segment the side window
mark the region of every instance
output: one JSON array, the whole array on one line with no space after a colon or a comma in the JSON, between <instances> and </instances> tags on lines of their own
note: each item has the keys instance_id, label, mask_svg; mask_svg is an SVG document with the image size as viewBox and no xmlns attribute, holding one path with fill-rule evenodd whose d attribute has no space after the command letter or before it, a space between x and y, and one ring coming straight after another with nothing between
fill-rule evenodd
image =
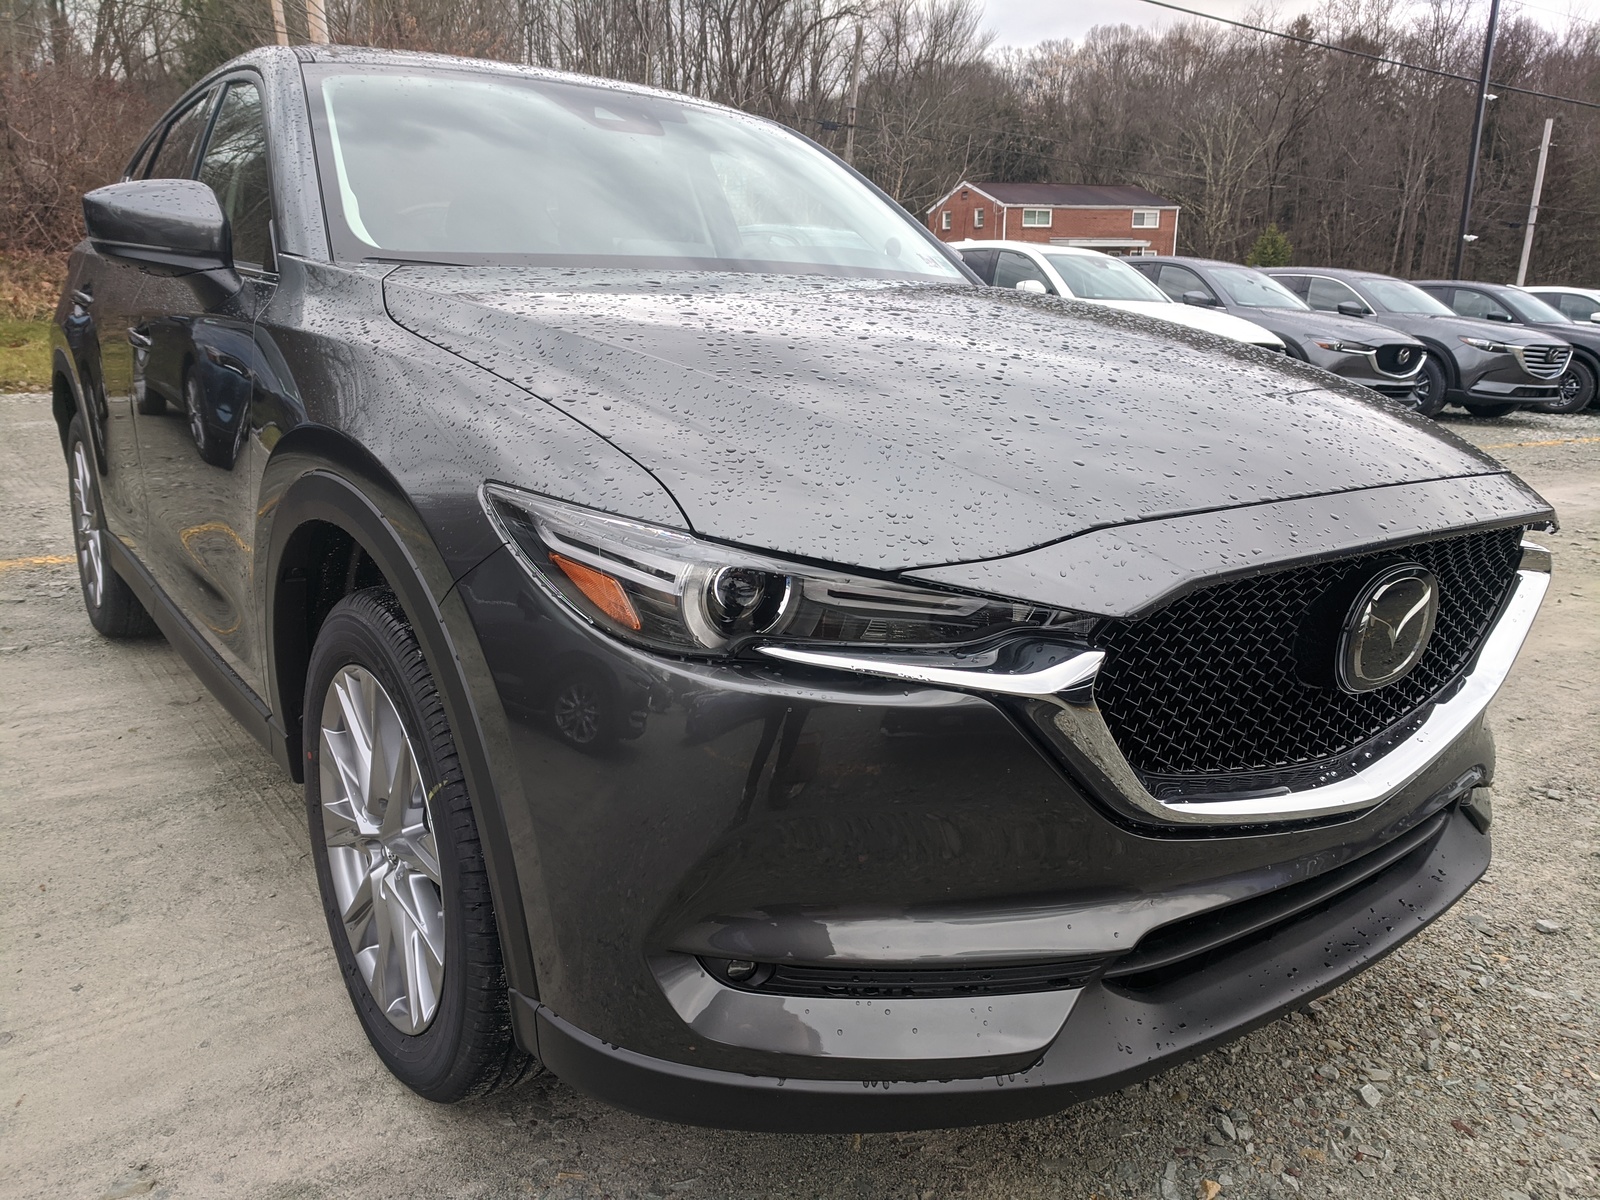
<instances>
[{"instance_id":1,"label":"side window","mask_svg":"<svg viewBox=\"0 0 1600 1200\"><path fill-rule=\"evenodd\" d=\"M1600 303L1576 293L1562 293L1559 297L1557 303L1561 312L1574 321L1587 322L1593 313L1600 311ZM1539 298L1549 300L1548 294Z\"/></svg>"},{"instance_id":2,"label":"side window","mask_svg":"<svg viewBox=\"0 0 1600 1200\"><path fill-rule=\"evenodd\" d=\"M1208 295L1213 295L1212 291L1195 272L1185 267L1169 264L1162 264L1158 269L1156 282L1171 299L1181 302L1185 293L1192 291L1200 291Z\"/></svg>"},{"instance_id":3,"label":"side window","mask_svg":"<svg viewBox=\"0 0 1600 1200\"><path fill-rule=\"evenodd\" d=\"M1307 299L1310 282L1309 277L1297 275L1283 275L1273 272L1272 278L1303 301Z\"/></svg>"},{"instance_id":4,"label":"side window","mask_svg":"<svg viewBox=\"0 0 1600 1200\"><path fill-rule=\"evenodd\" d=\"M210 107L211 93L207 93L171 122L144 177L149 178L192 178L196 150L203 134Z\"/></svg>"},{"instance_id":5,"label":"side window","mask_svg":"<svg viewBox=\"0 0 1600 1200\"><path fill-rule=\"evenodd\" d=\"M1056 290L1040 268L1029 257L1014 251L1002 251L999 255L995 271L994 286L1001 288L1014 289L1018 283L1027 280L1036 281L1044 286L1046 291L1053 294Z\"/></svg>"},{"instance_id":6,"label":"side window","mask_svg":"<svg viewBox=\"0 0 1600 1200\"><path fill-rule=\"evenodd\" d=\"M1361 304L1364 309L1368 307L1356 292L1347 285L1335 280L1315 276L1310 281L1308 290L1303 297L1313 309L1334 312L1340 303L1352 302Z\"/></svg>"},{"instance_id":7,"label":"side window","mask_svg":"<svg viewBox=\"0 0 1600 1200\"><path fill-rule=\"evenodd\" d=\"M1454 291L1453 301L1450 305L1459 315L1483 319L1495 319L1506 321L1511 320L1511 314L1493 298L1483 293L1457 287Z\"/></svg>"},{"instance_id":8,"label":"side window","mask_svg":"<svg viewBox=\"0 0 1600 1200\"><path fill-rule=\"evenodd\" d=\"M991 249L978 249L960 252L965 264L987 284L993 284L995 269L996 250Z\"/></svg>"},{"instance_id":9,"label":"side window","mask_svg":"<svg viewBox=\"0 0 1600 1200\"><path fill-rule=\"evenodd\" d=\"M271 268L271 195L268 174L266 137L259 90L254 84L234 82L227 87L200 163L199 178L213 188L231 227L234 258L240 263Z\"/></svg>"}]
</instances>

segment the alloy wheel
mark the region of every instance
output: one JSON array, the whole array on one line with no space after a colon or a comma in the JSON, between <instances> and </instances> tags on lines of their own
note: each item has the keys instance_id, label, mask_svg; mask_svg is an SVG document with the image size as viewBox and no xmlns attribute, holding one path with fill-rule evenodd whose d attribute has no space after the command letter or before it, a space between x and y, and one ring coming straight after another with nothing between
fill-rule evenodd
<instances>
[{"instance_id":1,"label":"alloy wheel","mask_svg":"<svg viewBox=\"0 0 1600 1200\"><path fill-rule=\"evenodd\" d=\"M92 607L98 609L103 605L105 590L105 565L98 518L92 469L84 443L80 440L73 443L72 468L72 504L76 550L81 579Z\"/></svg>"},{"instance_id":2,"label":"alloy wheel","mask_svg":"<svg viewBox=\"0 0 1600 1200\"><path fill-rule=\"evenodd\" d=\"M373 674L356 664L342 667L329 684L323 704L320 739L322 824L329 868L340 917L368 990L393 1026L414 1036L426 1030L438 1010L444 976L445 931L439 858L425 787L414 747L395 704Z\"/></svg>"}]
</instances>

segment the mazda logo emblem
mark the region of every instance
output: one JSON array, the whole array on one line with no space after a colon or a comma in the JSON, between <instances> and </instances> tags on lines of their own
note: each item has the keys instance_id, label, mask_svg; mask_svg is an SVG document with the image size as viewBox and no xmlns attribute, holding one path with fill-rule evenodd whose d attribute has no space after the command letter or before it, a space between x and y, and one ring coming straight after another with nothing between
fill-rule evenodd
<instances>
[{"instance_id":1,"label":"mazda logo emblem","mask_svg":"<svg viewBox=\"0 0 1600 1200\"><path fill-rule=\"evenodd\" d=\"M1396 682L1407 675L1423 657L1434 631L1438 610L1438 583L1433 573L1417 563L1404 563L1381 570L1361 587L1342 625L1337 651L1336 676L1341 687L1352 693L1369 692Z\"/></svg>"},{"instance_id":2,"label":"mazda logo emblem","mask_svg":"<svg viewBox=\"0 0 1600 1200\"><path fill-rule=\"evenodd\" d=\"M1398 361L1401 365L1405 365L1410 362L1413 352L1409 349L1402 349L1398 355Z\"/></svg>"}]
</instances>

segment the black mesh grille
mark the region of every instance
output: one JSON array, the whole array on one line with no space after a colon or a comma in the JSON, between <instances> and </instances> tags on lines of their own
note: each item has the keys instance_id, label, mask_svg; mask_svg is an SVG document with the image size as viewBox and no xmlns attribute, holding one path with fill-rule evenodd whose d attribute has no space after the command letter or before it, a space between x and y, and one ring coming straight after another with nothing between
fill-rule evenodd
<instances>
[{"instance_id":1,"label":"black mesh grille","mask_svg":"<svg viewBox=\"0 0 1600 1200\"><path fill-rule=\"evenodd\" d=\"M1106 623L1095 639L1109 654L1096 682L1096 700L1118 745L1135 769L1148 775L1226 775L1282 769L1331 759L1378 735L1433 699L1462 672L1481 642L1516 575L1522 529L1514 528L1458 537L1379 554L1302 567L1223 584L1186 595L1144 620ZM1439 578L1440 608L1434 638L1414 671L1393 685L1359 695L1302 681L1296 667L1295 645L1319 598L1397 556L1425 565Z\"/></svg>"},{"instance_id":2,"label":"black mesh grille","mask_svg":"<svg viewBox=\"0 0 1600 1200\"><path fill-rule=\"evenodd\" d=\"M1379 369L1392 375L1406 376L1414 373L1418 368L1422 352L1419 347L1401 343L1385 343L1377 347L1376 358Z\"/></svg>"}]
</instances>

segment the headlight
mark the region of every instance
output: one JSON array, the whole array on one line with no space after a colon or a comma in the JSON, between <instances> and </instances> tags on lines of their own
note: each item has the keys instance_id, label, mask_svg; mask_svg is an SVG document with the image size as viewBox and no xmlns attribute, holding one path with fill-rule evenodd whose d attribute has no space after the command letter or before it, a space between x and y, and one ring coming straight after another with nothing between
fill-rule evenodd
<instances>
[{"instance_id":1,"label":"headlight","mask_svg":"<svg viewBox=\"0 0 1600 1200\"><path fill-rule=\"evenodd\" d=\"M1359 353L1370 353L1375 351L1375 347L1364 343L1331 339L1312 338L1314 344L1325 350L1336 352Z\"/></svg>"},{"instance_id":2,"label":"headlight","mask_svg":"<svg viewBox=\"0 0 1600 1200\"><path fill-rule=\"evenodd\" d=\"M653 649L691 655L731 655L750 642L913 647L953 647L1019 628L1083 634L1092 622L1080 614L828 571L705 541L682 532L597 512L497 484L484 486L485 508L520 552L536 578L580 616L619 638Z\"/></svg>"},{"instance_id":3,"label":"headlight","mask_svg":"<svg viewBox=\"0 0 1600 1200\"><path fill-rule=\"evenodd\" d=\"M1494 353L1511 353L1511 347L1505 344L1486 339L1467 336L1462 335L1459 339L1461 342L1485 352Z\"/></svg>"}]
</instances>

